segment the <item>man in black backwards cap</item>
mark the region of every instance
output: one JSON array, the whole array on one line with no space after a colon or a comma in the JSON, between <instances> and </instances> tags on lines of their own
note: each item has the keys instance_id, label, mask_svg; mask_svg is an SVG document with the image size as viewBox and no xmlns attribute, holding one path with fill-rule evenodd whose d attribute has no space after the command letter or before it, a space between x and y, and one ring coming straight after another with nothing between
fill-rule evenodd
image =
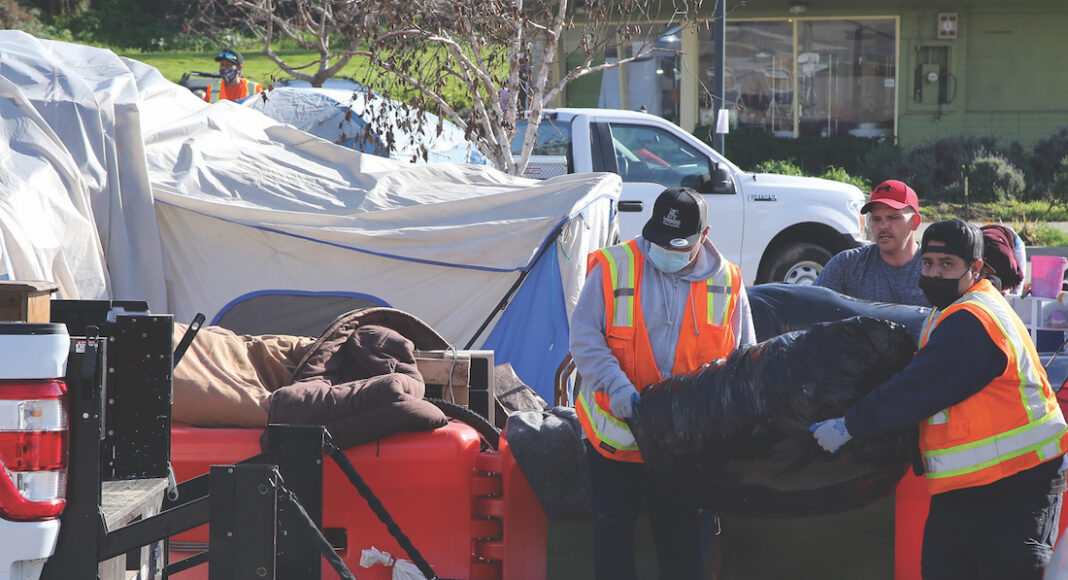
<instances>
[{"instance_id":1,"label":"man in black backwards cap","mask_svg":"<svg viewBox=\"0 0 1068 580\"><path fill-rule=\"evenodd\" d=\"M924 233L921 246L922 270L919 286L935 308L923 328L918 351L910 364L839 417L810 426L820 446L833 453L852 438L908 428L918 423L927 484L932 497L924 534L921 564L923 579L1039 579L1051 556L1056 537L1065 479L1064 453L1068 444L1068 429L1028 331L1007 302L983 274L983 237L977 227L957 219L933 223Z\"/></svg>"},{"instance_id":2,"label":"man in black backwards cap","mask_svg":"<svg viewBox=\"0 0 1068 580\"><path fill-rule=\"evenodd\" d=\"M641 389L676 374L689 373L743 345L753 344L755 335L747 297L738 267L725 259L708 238L709 229L706 203L700 194L689 188L665 189L654 203L652 215L639 238L596 251L588 257L588 275L571 320L570 350L583 382L574 405L585 435L594 518L594 556L596 579L636 580L633 540L636 521L643 506L647 507L662 578L680 580L703 578L700 512L658 488L643 465L641 453L625 420L635 415Z\"/></svg>"},{"instance_id":3,"label":"man in black backwards cap","mask_svg":"<svg viewBox=\"0 0 1068 580\"><path fill-rule=\"evenodd\" d=\"M215 61L219 62L219 73L221 81L207 86L204 99L209 102L215 102L219 100L230 100L237 101L256 93L262 92L263 88L262 84L246 79L242 76L243 62L243 57L240 52L231 48L225 48L215 57Z\"/></svg>"}]
</instances>

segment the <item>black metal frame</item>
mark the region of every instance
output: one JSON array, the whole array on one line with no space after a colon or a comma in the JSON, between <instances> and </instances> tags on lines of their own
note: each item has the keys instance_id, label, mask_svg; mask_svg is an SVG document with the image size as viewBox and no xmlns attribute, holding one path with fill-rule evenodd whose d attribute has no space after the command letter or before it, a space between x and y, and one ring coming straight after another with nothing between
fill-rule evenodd
<instances>
[{"instance_id":1,"label":"black metal frame","mask_svg":"<svg viewBox=\"0 0 1068 580\"><path fill-rule=\"evenodd\" d=\"M41 580L96 580L99 564L116 556L140 554L141 547L164 542L172 535L210 523L208 551L164 568L163 577L208 561L210 576L227 579L316 578L321 577L321 553L316 541L308 536L305 516L322 529L322 465L325 431L321 426L268 426L264 439L267 452L228 466L213 466L210 473L178 485L178 500L163 503L164 512L109 531L101 505L105 481L164 478L170 470L171 343L172 318L144 313L108 317L110 303L103 301L67 301L52 313L55 322L68 322L72 338L66 381L69 395L70 440L66 504L56 548L43 569ZM278 490L283 481L309 515L298 514L292 503L278 503Z\"/></svg>"}]
</instances>

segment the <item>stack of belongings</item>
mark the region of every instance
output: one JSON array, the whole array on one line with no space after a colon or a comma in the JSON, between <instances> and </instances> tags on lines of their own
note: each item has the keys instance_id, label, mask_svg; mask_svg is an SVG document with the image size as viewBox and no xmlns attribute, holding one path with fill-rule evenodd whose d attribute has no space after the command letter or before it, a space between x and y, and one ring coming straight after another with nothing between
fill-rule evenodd
<instances>
[{"instance_id":1,"label":"stack of belongings","mask_svg":"<svg viewBox=\"0 0 1068 580\"><path fill-rule=\"evenodd\" d=\"M917 450L915 428L868 438L858 437L833 456L820 449L808 428L812 423L840 416L849 407L910 362L916 347L909 329L898 323L861 316L835 322L813 324L808 331L792 331L738 351L692 374L675 376L644 389L634 418L628 421L649 469L695 503L723 514L744 516L787 517L827 514L855 509L889 495L913 460Z\"/></svg>"}]
</instances>

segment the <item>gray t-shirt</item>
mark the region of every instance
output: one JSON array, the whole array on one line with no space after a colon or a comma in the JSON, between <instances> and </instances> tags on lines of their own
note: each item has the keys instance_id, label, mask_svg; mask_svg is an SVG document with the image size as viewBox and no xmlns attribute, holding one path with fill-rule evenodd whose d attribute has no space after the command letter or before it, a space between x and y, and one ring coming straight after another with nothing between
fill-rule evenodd
<instances>
[{"instance_id":1,"label":"gray t-shirt","mask_svg":"<svg viewBox=\"0 0 1068 580\"><path fill-rule=\"evenodd\" d=\"M917 285L922 271L921 256L918 251L911 261L901 266L892 266L881 258L877 244L870 244L859 248L852 249L837 254L827 263L816 281L816 285L829 288L843 294L858 298L883 302L914 305L930 307L931 305Z\"/></svg>"}]
</instances>

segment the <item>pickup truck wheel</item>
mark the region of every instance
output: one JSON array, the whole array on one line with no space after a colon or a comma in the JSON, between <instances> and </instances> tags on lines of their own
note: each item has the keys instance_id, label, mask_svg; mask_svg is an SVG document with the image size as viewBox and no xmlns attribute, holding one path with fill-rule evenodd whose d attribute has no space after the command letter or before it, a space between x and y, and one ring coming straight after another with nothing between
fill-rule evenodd
<instances>
[{"instance_id":1,"label":"pickup truck wheel","mask_svg":"<svg viewBox=\"0 0 1068 580\"><path fill-rule=\"evenodd\" d=\"M823 267L832 256L828 250L815 244L807 243L797 243L780 248L769 263L767 270L768 276L761 282L784 282L789 284L810 285L814 284Z\"/></svg>"}]
</instances>

